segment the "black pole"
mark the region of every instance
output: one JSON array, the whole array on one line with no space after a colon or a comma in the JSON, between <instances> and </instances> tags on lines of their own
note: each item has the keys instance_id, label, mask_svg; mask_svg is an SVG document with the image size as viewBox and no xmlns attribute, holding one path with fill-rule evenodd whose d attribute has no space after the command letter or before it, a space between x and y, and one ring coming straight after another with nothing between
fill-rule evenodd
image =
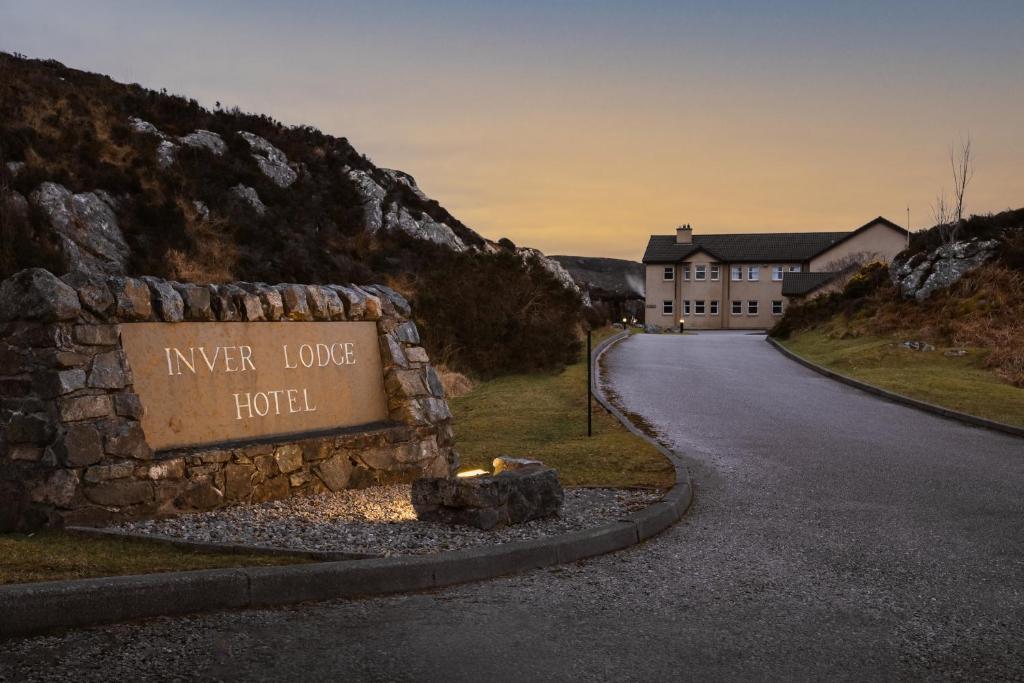
<instances>
[{"instance_id":1,"label":"black pole","mask_svg":"<svg viewBox=\"0 0 1024 683\"><path fill-rule=\"evenodd\" d=\"M591 408L592 400L592 348L591 331L588 329L587 342L587 431L588 438L592 436L592 412Z\"/></svg>"}]
</instances>

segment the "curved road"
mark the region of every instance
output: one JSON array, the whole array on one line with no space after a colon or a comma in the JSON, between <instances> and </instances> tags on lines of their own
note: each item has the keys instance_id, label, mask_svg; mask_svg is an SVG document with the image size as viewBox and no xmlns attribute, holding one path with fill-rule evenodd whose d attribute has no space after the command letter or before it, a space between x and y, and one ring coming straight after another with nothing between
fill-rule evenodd
<instances>
[{"instance_id":1,"label":"curved road","mask_svg":"<svg viewBox=\"0 0 1024 683\"><path fill-rule=\"evenodd\" d=\"M1024 441L949 421L886 402L819 376L776 353L757 334L705 333L686 337L638 335L606 355L607 377L628 408L645 416L688 461L697 486L696 503L682 523L642 546L586 562L428 594L156 621L0 644L0 680L62 673L73 680L167 678L500 681L567 680L774 680L1019 679L1024 677Z\"/></svg>"}]
</instances>

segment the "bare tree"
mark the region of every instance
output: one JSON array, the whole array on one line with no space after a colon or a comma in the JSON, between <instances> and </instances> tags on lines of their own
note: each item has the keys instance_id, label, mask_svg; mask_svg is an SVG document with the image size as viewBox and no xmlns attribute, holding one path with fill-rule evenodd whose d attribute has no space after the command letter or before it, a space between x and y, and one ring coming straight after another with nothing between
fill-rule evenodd
<instances>
[{"instance_id":1,"label":"bare tree","mask_svg":"<svg viewBox=\"0 0 1024 683\"><path fill-rule=\"evenodd\" d=\"M948 199L944 189L940 192L932 209L934 218L944 244L949 244L957 240L964 221L965 192L974 175L974 161L972 155L971 140L969 136L966 140L961 141L960 148L950 147L949 157L953 181L953 197Z\"/></svg>"}]
</instances>

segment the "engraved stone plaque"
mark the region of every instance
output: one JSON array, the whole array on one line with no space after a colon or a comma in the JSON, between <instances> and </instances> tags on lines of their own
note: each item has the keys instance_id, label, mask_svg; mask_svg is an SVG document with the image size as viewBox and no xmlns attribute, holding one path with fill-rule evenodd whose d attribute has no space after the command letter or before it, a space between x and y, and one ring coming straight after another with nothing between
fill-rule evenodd
<instances>
[{"instance_id":1,"label":"engraved stone plaque","mask_svg":"<svg viewBox=\"0 0 1024 683\"><path fill-rule=\"evenodd\" d=\"M254 323L127 323L120 325L122 342L144 410L142 425L149 445L156 450L350 427L386 420L388 415L377 329L374 322L258 322Z\"/></svg>"}]
</instances>

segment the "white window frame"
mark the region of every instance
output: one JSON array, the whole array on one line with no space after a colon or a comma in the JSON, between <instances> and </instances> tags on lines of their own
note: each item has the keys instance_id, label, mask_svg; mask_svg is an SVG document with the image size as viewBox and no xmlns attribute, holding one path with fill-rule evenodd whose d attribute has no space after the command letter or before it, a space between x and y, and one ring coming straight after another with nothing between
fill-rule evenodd
<instances>
[{"instance_id":1,"label":"white window frame","mask_svg":"<svg viewBox=\"0 0 1024 683\"><path fill-rule=\"evenodd\" d=\"M674 315L674 302L671 300L663 300L662 309L662 315Z\"/></svg>"},{"instance_id":2,"label":"white window frame","mask_svg":"<svg viewBox=\"0 0 1024 683\"><path fill-rule=\"evenodd\" d=\"M747 315L755 316L759 314L759 300L747 300Z\"/></svg>"},{"instance_id":3,"label":"white window frame","mask_svg":"<svg viewBox=\"0 0 1024 683\"><path fill-rule=\"evenodd\" d=\"M674 281L675 267L673 266L665 266L663 270L663 281Z\"/></svg>"},{"instance_id":4,"label":"white window frame","mask_svg":"<svg viewBox=\"0 0 1024 683\"><path fill-rule=\"evenodd\" d=\"M715 315L715 316L719 315L719 300L710 300L709 311L710 315Z\"/></svg>"},{"instance_id":5,"label":"white window frame","mask_svg":"<svg viewBox=\"0 0 1024 683\"><path fill-rule=\"evenodd\" d=\"M802 270L802 266L800 265L791 265L789 268L789 272L801 272Z\"/></svg>"},{"instance_id":6,"label":"white window frame","mask_svg":"<svg viewBox=\"0 0 1024 683\"><path fill-rule=\"evenodd\" d=\"M681 267L684 281L690 281L691 277L690 276L690 263L684 263Z\"/></svg>"},{"instance_id":7,"label":"white window frame","mask_svg":"<svg viewBox=\"0 0 1024 683\"><path fill-rule=\"evenodd\" d=\"M783 313L783 300L772 300L772 315L781 316Z\"/></svg>"},{"instance_id":8,"label":"white window frame","mask_svg":"<svg viewBox=\"0 0 1024 683\"><path fill-rule=\"evenodd\" d=\"M731 281L742 281L743 277L743 266L731 266Z\"/></svg>"},{"instance_id":9,"label":"white window frame","mask_svg":"<svg viewBox=\"0 0 1024 683\"><path fill-rule=\"evenodd\" d=\"M698 281L705 281L707 278L707 264L695 264L694 269L694 279Z\"/></svg>"},{"instance_id":10,"label":"white window frame","mask_svg":"<svg viewBox=\"0 0 1024 683\"><path fill-rule=\"evenodd\" d=\"M691 304L690 300L683 300L683 315L686 316L690 315L691 311Z\"/></svg>"},{"instance_id":11,"label":"white window frame","mask_svg":"<svg viewBox=\"0 0 1024 683\"><path fill-rule=\"evenodd\" d=\"M710 264L710 281L720 281L720 264Z\"/></svg>"},{"instance_id":12,"label":"white window frame","mask_svg":"<svg viewBox=\"0 0 1024 683\"><path fill-rule=\"evenodd\" d=\"M784 272L784 267L780 265L772 266L772 281L778 282L783 280Z\"/></svg>"},{"instance_id":13,"label":"white window frame","mask_svg":"<svg viewBox=\"0 0 1024 683\"><path fill-rule=\"evenodd\" d=\"M742 300L731 300L731 315L742 315L743 309L743 304Z\"/></svg>"},{"instance_id":14,"label":"white window frame","mask_svg":"<svg viewBox=\"0 0 1024 683\"><path fill-rule=\"evenodd\" d=\"M706 315L706 305L705 300L696 300L694 303L694 315Z\"/></svg>"},{"instance_id":15,"label":"white window frame","mask_svg":"<svg viewBox=\"0 0 1024 683\"><path fill-rule=\"evenodd\" d=\"M760 270L760 266L747 266L747 281L759 281Z\"/></svg>"}]
</instances>

